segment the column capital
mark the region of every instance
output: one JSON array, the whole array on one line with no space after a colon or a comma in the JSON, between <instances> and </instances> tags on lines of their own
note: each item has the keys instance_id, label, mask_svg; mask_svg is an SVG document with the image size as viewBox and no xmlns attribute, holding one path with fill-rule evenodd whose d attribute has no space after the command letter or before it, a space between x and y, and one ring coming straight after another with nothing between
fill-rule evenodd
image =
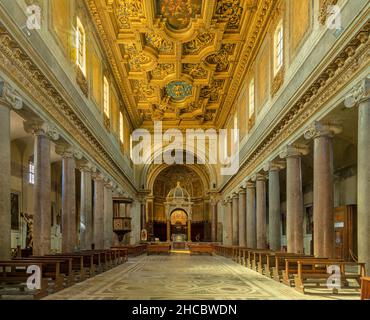
<instances>
[{"instance_id":1,"label":"column capital","mask_svg":"<svg viewBox=\"0 0 370 320\"><path fill-rule=\"evenodd\" d=\"M82 151L68 144L64 144L60 143L62 144L56 144L55 149L56 153L60 155L63 158L74 158L78 160L81 160L83 156Z\"/></svg>"},{"instance_id":2,"label":"column capital","mask_svg":"<svg viewBox=\"0 0 370 320\"><path fill-rule=\"evenodd\" d=\"M261 173L256 173L258 174L255 174L251 177L252 181L256 182L257 181L266 181L267 179L266 175Z\"/></svg>"},{"instance_id":3,"label":"column capital","mask_svg":"<svg viewBox=\"0 0 370 320\"><path fill-rule=\"evenodd\" d=\"M116 193L122 196L124 194L123 190L119 187L116 188ZM145 200L146 202L146 199Z\"/></svg>"},{"instance_id":4,"label":"column capital","mask_svg":"<svg viewBox=\"0 0 370 320\"><path fill-rule=\"evenodd\" d=\"M238 190L238 194L245 194L246 192L246 188L244 186L240 186Z\"/></svg>"},{"instance_id":5,"label":"column capital","mask_svg":"<svg viewBox=\"0 0 370 320\"><path fill-rule=\"evenodd\" d=\"M283 159L291 157L300 157L308 154L309 152L309 148L307 145L299 144L291 144L283 147L279 155L280 158Z\"/></svg>"},{"instance_id":6,"label":"column capital","mask_svg":"<svg viewBox=\"0 0 370 320\"><path fill-rule=\"evenodd\" d=\"M236 191L237 192L233 192L231 196L233 200L234 199L238 199L239 195L238 197L238 192Z\"/></svg>"},{"instance_id":7,"label":"column capital","mask_svg":"<svg viewBox=\"0 0 370 320\"><path fill-rule=\"evenodd\" d=\"M92 179L98 181L103 181L104 179L104 175L98 171L96 170L94 171L92 171Z\"/></svg>"},{"instance_id":8,"label":"column capital","mask_svg":"<svg viewBox=\"0 0 370 320\"><path fill-rule=\"evenodd\" d=\"M246 184L246 189L254 189L255 187L255 183L252 181L247 181Z\"/></svg>"},{"instance_id":9,"label":"column capital","mask_svg":"<svg viewBox=\"0 0 370 320\"><path fill-rule=\"evenodd\" d=\"M57 131L56 127L51 124L40 119L30 119L23 122L24 130L28 133L30 133L34 135L44 135L50 139L54 141L55 141L59 140L60 136L59 132Z\"/></svg>"},{"instance_id":10,"label":"column capital","mask_svg":"<svg viewBox=\"0 0 370 320\"><path fill-rule=\"evenodd\" d=\"M342 132L342 128L340 125L333 123L323 123L318 121L314 121L306 130L304 134L304 136L307 140L314 139L325 136L329 137L333 137L333 136Z\"/></svg>"},{"instance_id":11,"label":"column capital","mask_svg":"<svg viewBox=\"0 0 370 320\"><path fill-rule=\"evenodd\" d=\"M77 169L78 169L82 172L86 172L91 173L93 169L93 167L91 163L86 160L83 159L77 162Z\"/></svg>"},{"instance_id":12,"label":"column capital","mask_svg":"<svg viewBox=\"0 0 370 320\"><path fill-rule=\"evenodd\" d=\"M105 177L104 180L104 187L108 189L113 189L113 182L109 179L111 178Z\"/></svg>"},{"instance_id":13,"label":"column capital","mask_svg":"<svg viewBox=\"0 0 370 320\"><path fill-rule=\"evenodd\" d=\"M4 105L10 108L15 110L19 110L23 108L23 100L22 98L9 83L4 81L5 80L0 79L0 104Z\"/></svg>"},{"instance_id":14,"label":"column capital","mask_svg":"<svg viewBox=\"0 0 370 320\"><path fill-rule=\"evenodd\" d=\"M279 171L285 168L285 163L283 161L279 161L275 160L273 161L269 161L266 163L265 164L263 168L265 172L274 171Z\"/></svg>"},{"instance_id":15,"label":"column capital","mask_svg":"<svg viewBox=\"0 0 370 320\"><path fill-rule=\"evenodd\" d=\"M351 92L345 97L344 104L346 108L352 108L359 105L361 103L370 99L370 76L367 76L365 79L361 80L359 84L352 88Z\"/></svg>"}]
</instances>

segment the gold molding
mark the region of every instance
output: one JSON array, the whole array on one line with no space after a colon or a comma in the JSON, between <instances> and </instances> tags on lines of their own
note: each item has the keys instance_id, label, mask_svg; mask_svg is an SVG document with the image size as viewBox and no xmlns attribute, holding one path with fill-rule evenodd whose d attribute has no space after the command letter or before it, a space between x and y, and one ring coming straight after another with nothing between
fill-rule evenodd
<instances>
[{"instance_id":1,"label":"gold molding","mask_svg":"<svg viewBox=\"0 0 370 320\"><path fill-rule=\"evenodd\" d=\"M228 114L223 112L225 99L238 91L240 80L235 88L229 87L236 71L245 61L241 58L242 46L248 50L247 55L251 54L257 47L275 0L263 0L250 4L250 0L203 0L201 13L190 19L189 27L178 31L170 27L168 19L156 11L152 0L128 1L120 9L116 9L116 2L100 0L85 0L103 47L107 53L116 80L119 85L130 116L137 127L150 127L154 118L161 118L166 125L173 125L184 128L194 125L205 127L217 127L220 122L218 118ZM173 84L181 86L187 85L192 87L192 94L182 99L171 99L166 107L162 108L162 102L168 94L167 88ZM202 93L204 89L212 87L213 81L222 81L222 87L218 89L218 97L214 92L208 101L204 100ZM154 92L149 98L137 90L137 81L154 88ZM117 12L125 11L125 27L119 27ZM130 47L134 48L135 54L130 54ZM230 109L231 103L226 108ZM160 115L157 109L161 109Z\"/></svg>"}]
</instances>

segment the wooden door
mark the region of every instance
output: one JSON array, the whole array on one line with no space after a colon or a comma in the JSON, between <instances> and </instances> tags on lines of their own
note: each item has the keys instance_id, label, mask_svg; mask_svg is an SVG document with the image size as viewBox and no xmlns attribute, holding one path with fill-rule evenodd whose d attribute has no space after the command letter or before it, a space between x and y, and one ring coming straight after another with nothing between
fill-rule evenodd
<instances>
[{"instance_id":1,"label":"wooden door","mask_svg":"<svg viewBox=\"0 0 370 320\"><path fill-rule=\"evenodd\" d=\"M335 208L335 252L336 258L341 259L348 261L352 260L351 253L357 256L357 205L348 205L341 207Z\"/></svg>"}]
</instances>

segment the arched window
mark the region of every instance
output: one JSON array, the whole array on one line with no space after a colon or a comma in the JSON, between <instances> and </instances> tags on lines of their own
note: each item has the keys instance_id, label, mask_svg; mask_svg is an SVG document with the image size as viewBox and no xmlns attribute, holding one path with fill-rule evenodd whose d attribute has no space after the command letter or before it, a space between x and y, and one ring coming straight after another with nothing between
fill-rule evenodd
<instances>
[{"instance_id":1,"label":"arched window","mask_svg":"<svg viewBox=\"0 0 370 320\"><path fill-rule=\"evenodd\" d=\"M84 28L79 18L77 18L76 42L76 62L79 67L83 73L85 76L86 74L86 37Z\"/></svg>"},{"instance_id":2,"label":"arched window","mask_svg":"<svg viewBox=\"0 0 370 320\"><path fill-rule=\"evenodd\" d=\"M284 59L284 36L283 25L282 21L280 21L276 29L274 37L274 75L275 75L279 72L283 65Z\"/></svg>"},{"instance_id":3,"label":"arched window","mask_svg":"<svg viewBox=\"0 0 370 320\"><path fill-rule=\"evenodd\" d=\"M34 184L35 182L35 170L34 161L33 157L30 157L28 163L28 180L29 184Z\"/></svg>"},{"instance_id":4,"label":"arched window","mask_svg":"<svg viewBox=\"0 0 370 320\"><path fill-rule=\"evenodd\" d=\"M104 99L103 103L104 107L104 113L105 115L109 120L110 116L110 90L109 83L106 77L104 77L104 93L103 91L104 96L103 99Z\"/></svg>"},{"instance_id":5,"label":"arched window","mask_svg":"<svg viewBox=\"0 0 370 320\"><path fill-rule=\"evenodd\" d=\"M248 96L249 96L248 111L249 119L250 119L254 116L255 110L255 87L254 78L252 78L249 85Z\"/></svg>"}]
</instances>

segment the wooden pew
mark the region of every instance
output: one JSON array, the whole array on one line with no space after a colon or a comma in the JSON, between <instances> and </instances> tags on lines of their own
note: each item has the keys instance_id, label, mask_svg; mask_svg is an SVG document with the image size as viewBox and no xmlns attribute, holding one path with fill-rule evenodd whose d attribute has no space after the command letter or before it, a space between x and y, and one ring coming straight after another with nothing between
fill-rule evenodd
<instances>
[{"instance_id":1,"label":"wooden pew","mask_svg":"<svg viewBox=\"0 0 370 320\"><path fill-rule=\"evenodd\" d=\"M105 265L103 262L105 259L105 253L101 251L89 250L85 250L81 252L84 253L92 255L93 264L93 268L94 274L102 272L106 271L105 270Z\"/></svg>"},{"instance_id":2,"label":"wooden pew","mask_svg":"<svg viewBox=\"0 0 370 320\"><path fill-rule=\"evenodd\" d=\"M6 277L9 277L12 282L13 275L16 281L18 274L18 270L22 270L20 271L21 279L26 273L26 266L37 265L37 266L42 265L42 279L46 279L47 289L53 292L59 291L63 289L64 277L60 272L60 268L61 260L59 259L46 260L34 259L29 259L25 260L20 260L0 261L3 265L12 266L12 270L8 273L6 271L6 267L2 270L5 275L2 279L2 283L6 283ZM30 275L28 273L27 279Z\"/></svg>"},{"instance_id":3,"label":"wooden pew","mask_svg":"<svg viewBox=\"0 0 370 320\"><path fill-rule=\"evenodd\" d=\"M253 252L253 259L252 266L254 270L262 274L264 273L264 266L266 262L266 256L267 254L271 254L275 253L271 250L259 250Z\"/></svg>"},{"instance_id":4,"label":"wooden pew","mask_svg":"<svg viewBox=\"0 0 370 320\"><path fill-rule=\"evenodd\" d=\"M33 299L40 299L48 295L48 279L44 277L44 268L43 263L35 263L27 261L20 261L16 262L11 260L7 261L0 261L0 300L5 295L28 295L33 297ZM31 290L27 289L27 279L32 275L27 273L27 268L30 266L35 266L39 267L42 275L41 282L41 288L39 289ZM14 291L15 288L18 291Z\"/></svg>"},{"instance_id":5,"label":"wooden pew","mask_svg":"<svg viewBox=\"0 0 370 320\"><path fill-rule=\"evenodd\" d=\"M298 262L308 260L315 261L318 263L321 261L330 262L328 263L334 264L343 260L334 259L320 258L303 258L305 257L291 258L292 257L285 259L285 268L282 273L282 279L283 283L289 286L294 286L294 275L298 273ZM304 267L306 271L310 272L311 271L312 263ZM325 271L326 273L326 268Z\"/></svg>"},{"instance_id":6,"label":"wooden pew","mask_svg":"<svg viewBox=\"0 0 370 320\"><path fill-rule=\"evenodd\" d=\"M292 253L282 252L271 252L269 253L263 253L261 254L266 256L262 258L265 262L265 264L263 270L265 275L269 277L273 278L277 281L280 281L282 278L282 270L284 270L285 266L285 259L290 258L312 258L315 256L309 255Z\"/></svg>"},{"instance_id":7,"label":"wooden pew","mask_svg":"<svg viewBox=\"0 0 370 320\"><path fill-rule=\"evenodd\" d=\"M361 279L365 274L365 263L347 262L329 259L325 260L315 259L298 260L298 267L297 274L294 275L294 279L295 289L304 294L306 289L311 288L313 283L317 287L323 285L327 288L327 279L333 275L327 272L329 266L338 266L340 274L340 288L344 287L349 288L360 288ZM348 272L347 267L357 267L357 272L353 273ZM358 285L359 286L350 286L349 279L355 279ZM338 288L332 288L333 293L338 293Z\"/></svg>"},{"instance_id":8,"label":"wooden pew","mask_svg":"<svg viewBox=\"0 0 370 320\"><path fill-rule=\"evenodd\" d=\"M73 253L54 253L56 254L51 254L45 255L46 257L65 258L71 258L72 260L72 266L73 274L75 282L85 281L86 277L87 277L86 272L84 266L84 256L83 254Z\"/></svg>"},{"instance_id":9,"label":"wooden pew","mask_svg":"<svg viewBox=\"0 0 370 320\"><path fill-rule=\"evenodd\" d=\"M239 263L244 266L247 266L248 250L249 252L250 248L242 248L240 253L240 256Z\"/></svg>"},{"instance_id":10,"label":"wooden pew","mask_svg":"<svg viewBox=\"0 0 370 320\"><path fill-rule=\"evenodd\" d=\"M233 254L232 258L235 262L240 263L240 258L242 251L242 249L244 248L236 246L238 247L233 247Z\"/></svg>"},{"instance_id":11,"label":"wooden pew","mask_svg":"<svg viewBox=\"0 0 370 320\"><path fill-rule=\"evenodd\" d=\"M217 244L215 244L213 245L214 251L214 252L216 255L220 255L221 245Z\"/></svg>"},{"instance_id":12,"label":"wooden pew","mask_svg":"<svg viewBox=\"0 0 370 320\"><path fill-rule=\"evenodd\" d=\"M64 287L72 286L75 282L73 269L72 258L59 257L51 256L29 256L31 257L23 258L16 258L12 260L23 261L38 263L42 263L46 261L59 261L60 263L60 273L62 277L63 275L64 281Z\"/></svg>"},{"instance_id":13,"label":"wooden pew","mask_svg":"<svg viewBox=\"0 0 370 320\"><path fill-rule=\"evenodd\" d=\"M362 277L361 280L361 300L370 300L370 277Z\"/></svg>"},{"instance_id":14,"label":"wooden pew","mask_svg":"<svg viewBox=\"0 0 370 320\"><path fill-rule=\"evenodd\" d=\"M272 252L274 251L263 249L251 249L247 250L247 267L253 270L258 271L257 267L258 265L259 253L262 252Z\"/></svg>"},{"instance_id":15,"label":"wooden pew","mask_svg":"<svg viewBox=\"0 0 370 320\"><path fill-rule=\"evenodd\" d=\"M160 254L164 253L166 254L170 254L171 249L171 245L167 243L163 243L161 244L152 244L148 245L147 250L147 255L156 254Z\"/></svg>"},{"instance_id":16,"label":"wooden pew","mask_svg":"<svg viewBox=\"0 0 370 320\"><path fill-rule=\"evenodd\" d=\"M100 260L101 264L102 272L111 269L114 265L114 258L111 253L110 250L94 250L94 252L99 252L100 254Z\"/></svg>"},{"instance_id":17,"label":"wooden pew","mask_svg":"<svg viewBox=\"0 0 370 320\"><path fill-rule=\"evenodd\" d=\"M286 264L285 260L290 258L292 259L296 258L305 259L309 259L314 257L312 256L306 256L302 254L296 254L298 255L292 254L283 254L281 255L275 255L272 261L276 260L275 261L275 263L272 269L272 275L273 279L279 282L283 280L283 274L285 270Z\"/></svg>"},{"instance_id":18,"label":"wooden pew","mask_svg":"<svg viewBox=\"0 0 370 320\"><path fill-rule=\"evenodd\" d=\"M118 251L119 263L120 264L127 262L128 258L128 249L119 247L112 247L113 252L114 251Z\"/></svg>"},{"instance_id":19,"label":"wooden pew","mask_svg":"<svg viewBox=\"0 0 370 320\"><path fill-rule=\"evenodd\" d=\"M231 258L233 256L234 248L233 246L223 246L222 250L222 254L224 257Z\"/></svg>"},{"instance_id":20,"label":"wooden pew","mask_svg":"<svg viewBox=\"0 0 370 320\"><path fill-rule=\"evenodd\" d=\"M128 256L134 256L132 257L138 256L147 252L147 249L148 245L146 244L140 244L136 245L131 245L115 246L111 247L112 249L117 248L127 249L128 251Z\"/></svg>"},{"instance_id":21,"label":"wooden pew","mask_svg":"<svg viewBox=\"0 0 370 320\"><path fill-rule=\"evenodd\" d=\"M188 244L188 245L190 252L191 255L196 253L197 254L206 254L213 255L214 249L212 245L208 244Z\"/></svg>"}]
</instances>

